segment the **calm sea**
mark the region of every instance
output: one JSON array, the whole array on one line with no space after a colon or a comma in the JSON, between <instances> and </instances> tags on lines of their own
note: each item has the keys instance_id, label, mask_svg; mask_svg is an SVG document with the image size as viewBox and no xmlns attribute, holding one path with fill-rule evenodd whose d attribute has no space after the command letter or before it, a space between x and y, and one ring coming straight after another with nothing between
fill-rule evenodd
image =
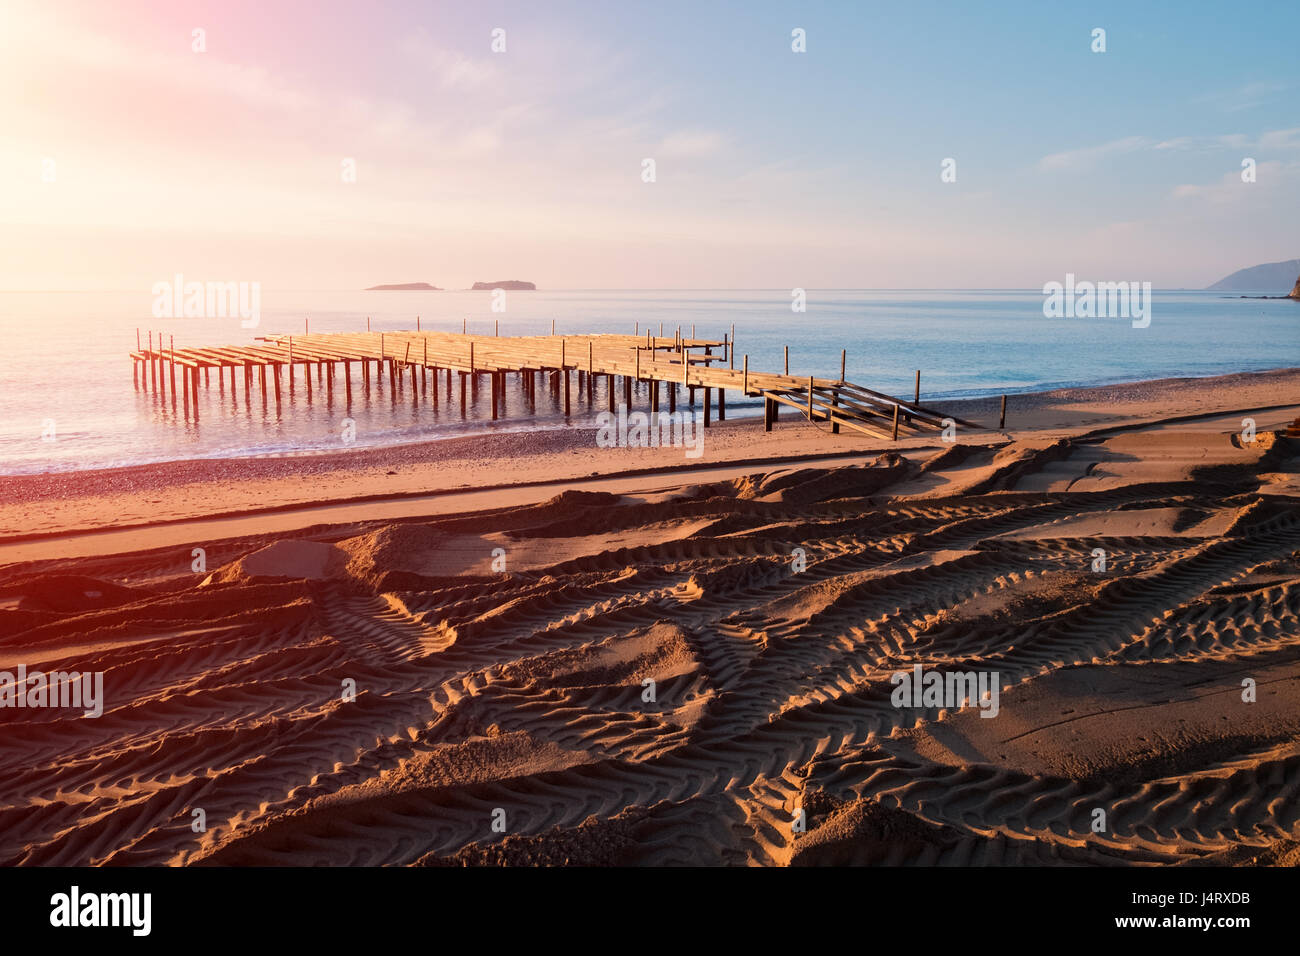
<instances>
[{"instance_id":1,"label":"calm sea","mask_svg":"<svg viewBox=\"0 0 1300 956\"><path fill-rule=\"evenodd\" d=\"M497 318L503 334L547 334L554 319L558 333L655 331L671 335L677 327L719 340L735 324L738 353L749 353L751 370L779 371L788 344L792 375L838 376L841 347L847 349L848 379L891 394L910 395L916 368L922 370L922 397L935 400L1175 376L1196 376L1300 366L1300 302L1233 298L1218 292L1155 292L1150 327L1135 330L1128 319L1045 319L1040 291L809 291L806 312L792 313L790 291L554 291L508 293L505 314L493 314L489 292L262 292L260 326L244 330L237 319L154 319L149 291L136 292L0 292L0 474L34 473L173 460L340 449L343 419L356 420L355 448L489 431L566 427L547 390L538 389L538 416L525 419L512 381L505 421L491 422L486 388L464 423L455 404L392 403L387 393L368 401L357 388L350 411L337 387L332 405L318 389L309 404L300 384L294 404L264 407L256 390L251 407L229 390L201 389L198 422L187 422L153 394L133 389L129 354L139 329L174 337L176 347L252 343L257 335L301 332L308 316L312 332L364 330L367 315L375 331L413 328L418 314L423 328L458 331L467 319L471 331L491 336ZM595 412L576 402L572 422L589 424ZM754 413L732 395L728 414Z\"/></svg>"}]
</instances>

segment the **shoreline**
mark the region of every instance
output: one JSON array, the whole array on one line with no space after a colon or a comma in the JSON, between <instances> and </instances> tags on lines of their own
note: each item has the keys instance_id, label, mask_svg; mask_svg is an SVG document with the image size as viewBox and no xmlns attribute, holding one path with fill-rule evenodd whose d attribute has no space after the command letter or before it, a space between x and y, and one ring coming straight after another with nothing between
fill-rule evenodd
<instances>
[{"instance_id":1,"label":"shoreline","mask_svg":"<svg viewBox=\"0 0 1300 956\"><path fill-rule=\"evenodd\" d=\"M249 449L222 450L190 457L98 464L83 468L57 466L41 471L0 472L0 483L25 479L53 479L58 477L105 475L176 466L197 467L207 464L214 468L226 463L380 454L393 449L549 431L564 432L596 430L592 427L566 421L561 414L543 418L509 419L494 422L487 419L448 423L454 434L405 440L398 436L388 441L342 449L331 446L287 447L281 450L260 452ZM1106 379L1082 384L1012 387L1005 391L986 394L969 394L970 390L921 396L921 404L933 408L950 408L960 417L972 408L985 406L996 416L998 403L1004 394L1010 403L1020 399L1072 393L1093 393L1106 389L1202 381L1209 382L1246 376L1285 374L1297 371L1300 367L1281 366L1245 372L1169 376L1151 379ZM762 420L762 405L759 399L739 399L733 396L728 403L729 419L721 425ZM711 428L720 427L715 419Z\"/></svg>"},{"instance_id":2,"label":"shoreline","mask_svg":"<svg viewBox=\"0 0 1300 956\"><path fill-rule=\"evenodd\" d=\"M116 468L0 477L0 544L220 517L249 516L322 506L538 486L557 482L676 473L718 467L753 467L839 458L885 451L942 447L934 436L889 442L847 432L835 436L785 412L771 433L763 433L760 419L743 418L714 424L706 433L703 456L688 460L680 448L596 448L592 426L462 436L317 454L188 460ZM964 434L984 441L1075 436L1100 427L1230 411L1288 407L1293 396L1300 403L1300 368L1203 378L1159 379L1108 386L1022 393L1009 399L1007 429L996 429L999 397L942 402L942 410L987 426Z\"/></svg>"}]
</instances>

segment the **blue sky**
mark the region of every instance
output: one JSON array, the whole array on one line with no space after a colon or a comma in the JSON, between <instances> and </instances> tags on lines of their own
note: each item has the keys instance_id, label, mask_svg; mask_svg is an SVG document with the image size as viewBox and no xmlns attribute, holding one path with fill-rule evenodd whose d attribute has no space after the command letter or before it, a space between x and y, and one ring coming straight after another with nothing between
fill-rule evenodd
<instances>
[{"instance_id":1,"label":"blue sky","mask_svg":"<svg viewBox=\"0 0 1300 956\"><path fill-rule=\"evenodd\" d=\"M558 3L93 3L19 0L0 17L0 81L20 94L0 110L11 141L0 149L0 288L128 286L179 270L289 286L338 287L421 279L452 287L487 277L521 276L550 288L1035 287L1065 274L1198 288L1244 265L1300 256L1295 217L1300 206L1299 3L998 4ZM340 183L339 162L354 158L358 181ZM940 182L940 163L955 158L957 182ZM791 52L793 28L806 30L807 53ZM1256 160L1257 182L1241 183L1241 161ZM506 30L506 53L490 51L492 29ZM39 181L44 159L57 160L57 181ZM642 159L656 160L656 182L642 182ZM1106 30L1106 53L1090 51L1096 27ZM206 51L190 50L193 28L205 30Z\"/></svg>"}]
</instances>

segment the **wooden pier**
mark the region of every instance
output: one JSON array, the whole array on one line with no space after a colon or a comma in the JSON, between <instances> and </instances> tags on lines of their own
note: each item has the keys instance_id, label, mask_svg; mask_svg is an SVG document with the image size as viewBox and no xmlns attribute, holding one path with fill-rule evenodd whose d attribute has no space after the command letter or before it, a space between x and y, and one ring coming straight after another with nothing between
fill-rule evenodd
<instances>
[{"instance_id":1,"label":"wooden pier","mask_svg":"<svg viewBox=\"0 0 1300 956\"><path fill-rule=\"evenodd\" d=\"M516 378L529 413L535 411L537 388L548 386L567 417L575 397L593 405L597 382L604 377L609 411L615 411L620 389L623 405L633 408L633 382L647 385L646 412L677 411L679 386L686 404L702 399L704 427L725 419L727 392L763 398L765 429L771 431L783 405L813 423L892 440L942 428L946 418L968 427L981 427L919 404L919 371L915 398L910 403L844 380L844 352L838 379L791 375L783 374L750 370L747 354L737 361L732 334L718 341L682 336L606 334L507 336L418 330L264 336L251 346L179 348L150 332L131 354L136 387L170 396L174 408L179 390L186 418L198 415L199 382L210 389L212 371L222 392L227 378L234 397L240 389L248 403L256 389L264 406L273 400L277 407L300 386L311 399L314 389L333 401L336 389L350 406L355 392L382 394L386 386L394 402L408 394L414 403L459 402L461 417L467 414L467 399L484 381L491 390L491 418L503 418L508 375Z\"/></svg>"}]
</instances>

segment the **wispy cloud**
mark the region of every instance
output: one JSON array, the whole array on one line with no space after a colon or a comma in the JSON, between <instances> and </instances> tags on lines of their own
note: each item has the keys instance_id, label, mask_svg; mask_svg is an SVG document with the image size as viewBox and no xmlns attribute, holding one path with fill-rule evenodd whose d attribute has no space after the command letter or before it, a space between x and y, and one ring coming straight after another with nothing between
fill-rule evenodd
<instances>
[{"instance_id":1,"label":"wispy cloud","mask_svg":"<svg viewBox=\"0 0 1300 956\"><path fill-rule=\"evenodd\" d=\"M1134 152L1152 145L1152 141L1148 137L1132 136L1096 145L1049 154L1040 159L1038 165L1041 170L1076 170L1090 168L1105 158Z\"/></svg>"},{"instance_id":2,"label":"wispy cloud","mask_svg":"<svg viewBox=\"0 0 1300 956\"><path fill-rule=\"evenodd\" d=\"M1277 150L1288 149L1300 149L1300 127L1266 132L1259 137L1258 144L1260 148Z\"/></svg>"},{"instance_id":3,"label":"wispy cloud","mask_svg":"<svg viewBox=\"0 0 1300 956\"><path fill-rule=\"evenodd\" d=\"M439 86L450 89L478 89L497 79L500 74L485 43L483 56L471 57L460 51L448 49L438 44L426 30L421 28L404 36L398 43L398 51L421 70L433 76Z\"/></svg>"},{"instance_id":4,"label":"wispy cloud","mask_svg":"<svg viewBox=\"0 0 1300 956\"><path fill-rule=\"evenodd\" d=\"M1205 105L1224 112L1237 112L1256 107L1277 98L1289 89L1287 85L1275 82L1252 82L1230 89L1206 92L1193 98L1193 102Z\"/></svg>"},{"instance_id":5,"label":"wispy cloud","mask_svg":"<svg viewBox=\"0 0 1300 956\"><path fill-rule=\"evenodd\" d=\"M1243 182L1240 171L1228 172L1214 182L1203 184L1180 184L1172 189L1171 196L1177 200L1198 200L1218 205L1266 201L1276 194L1278 185L1286 177L1290 177L1300 170L1300 161L1287 162L1272 160L1258 163L1255 169L1255 181Z\"/></svg>"},{"instance_id":6,"label":"wispy cloud","mask_svg":"<svg viewBox=\"0 0 1300 956\"><path fill-rule=\"evenodd\" d=\"M655 155L662 157L679 159L700 158L718 153L726 145L726 137L717 131L705 130L680 130L667 135L655 149Z\"/></svg>"},{"instance_id":7,"label":"wispy cloud","mask_svg":"<svg viewBox=\"0 0 1300 956\"><path fill-rule=\"evenodd\" d=\"M1227 149L1273 151L1300 149L1300 127L1266 131L1254 136L1238 133L1209 136L1183 136L1157 140L1142 136L1131 136L1092 146L1050 154L1039 160L1038 167L1044 170L1085 170L1093 167L1106 158L1148 150L1159 151L1194 151L1207 152Z\"/></svg>"}]
</instances>

